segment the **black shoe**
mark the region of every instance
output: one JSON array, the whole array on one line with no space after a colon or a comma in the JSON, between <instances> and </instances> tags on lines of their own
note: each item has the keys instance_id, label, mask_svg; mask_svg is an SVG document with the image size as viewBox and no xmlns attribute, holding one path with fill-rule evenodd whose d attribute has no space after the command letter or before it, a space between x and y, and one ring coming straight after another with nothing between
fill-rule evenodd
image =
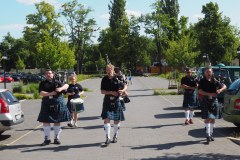
<instances>
[{"instance_id":1,"label":"black shoe","mask_svg":"<svg viewBox=\"0 0 240 160\"><path fill-rule=\"evenodd\" d=\"M109 145L111 142L111 141L108 137L105 142L105 145Z\"/></svg>"},{"instance_id":2,"label":"black shoe","mask_svg":"<svg viewBox=\"0 0 240 160\"><path fill-rule=\"evenodd\" d=\"M70 127L72 127L74 126L70 123L66 124Z\"/></svg>"},{"instance_id":3,"label":"black shoe","mask_svg":"<svg viewBox=\"0 0 240 160\"><path fill-rule=\"evenodd\" d=\"M59 139L54 139L54 144L60 145L61 143Z\"/></svg>"},{"instance_id":4,"label":"black shoe","mask_svg":"<svg viewBox=\"0 0 240 160\"><path fill-rule=\"evenodd\" d=\"M45 146L50 144L51 142L51 140L44 140L44 141L41 145L41 146Z\"/></svg>"},{"instance_id":5,"label":"black shoe","mask_svg":"<svg viewBox=\"0 0 240 160\"><path fill-rule=\"evenodd\" d=\"M213 136L211 136L210 139L212 141L214 141L215 140Z\"/></svg>"},{"instance_id":6,"label":"black shoe","mask_svg":"<svg viewBox=\"0 0 240 160\"><path fill-rule=\"evenodd\" d=\"M117 143L117 136L115 134L112 141L112 143Z\"/></svg>"}]
</instances>

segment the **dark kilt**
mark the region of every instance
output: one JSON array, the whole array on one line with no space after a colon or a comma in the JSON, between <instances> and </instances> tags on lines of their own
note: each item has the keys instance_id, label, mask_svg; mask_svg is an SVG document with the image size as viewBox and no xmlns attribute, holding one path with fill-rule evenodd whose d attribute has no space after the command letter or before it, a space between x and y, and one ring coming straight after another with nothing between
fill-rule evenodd
<instances>
[{"instance_id":1,"label":"dark kilt","mask_svg":"<svg viewBox=\"0 0 240 160\"><path fill-rule=\"evenodd\" d=\"M103 102L102 112L101 115L102 119L107 119L107 118L111 120L118 121L124 121L125 119L122 106L120 101L118 97L115 102L115 106L114 110L111 106L111 102L108 96L105 96Z\"/></svg>"},{"instance_id":2,"label":"dark kilt","mask_svg":"<svg viewBox=\"0 0 240 160\"><path fill-rule=\"evenodd\" d=\"M209 99L209 97L205 96L203 96L201 103L201 111L202 119L208 119L206 118L213 119L220 119L221 117L221 108L222 110L221 104L218 103L218 99L217 98Z\"/></svg>"},{"instance_id":3,"label":"dark kilt","mask_svg":"<svg viewBox=\"0 0 240 160\"><path fill-rule=\"evenodd\" d=\"M184 91L184 96L183 103L182 107L185 108L196 108L197 107L196 98L196 91Z\"/></svg>"},{"instance_id":4,"label":"dark kilt","mask_svg":"<svg viewBox=\"0 0 240 160\"><path fill-rule=\"evenodd\" d=\"M70 121L71 119L71 115L66 106L62 95L57 98L50 99L44 98L42 99L41 108L39 115L37 120L40 122L51 123L56 123Z\"/></svg>"}]
</instances>

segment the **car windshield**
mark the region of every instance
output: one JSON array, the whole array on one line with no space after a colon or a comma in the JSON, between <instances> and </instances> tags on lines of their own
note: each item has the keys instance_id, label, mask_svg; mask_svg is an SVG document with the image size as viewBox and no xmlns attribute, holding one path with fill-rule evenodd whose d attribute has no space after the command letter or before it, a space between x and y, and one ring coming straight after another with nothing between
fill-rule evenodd
<instances>
[{"instance_id":1,"label":"car windshield","mask_svg":"<svg viewBox=\"0 0 240 160\"><path fill-rule=\"evenodd\" d=\"M9 91L4 91L6 92L1 92L0 97L2 98L10 105L14 103L19 102L17 98Z\"/></svg>"},{"instance_id":2,"label":"car windshield","mask_svg":"<svg viewBox=\"0 0 240 160\"><path fill-rule=\"evenodd\" d=\"M228 93L231 94L237 94L238 90L239 92L240 84L240 79L235 81L229 86L228 91Z\"/></svg>"},{"instance_id":3,"label":"car windshield","mask_svg":"<svg viewBox=\"0 0 240 160\"><path fill-rule=\"evenodd\" d=\"M214 75L216 77L220 77L218 76L226 78L229 77L229 72L226 70L220 69L222 70L218 69L213 69Z\"/></svg>"}]
</instances>

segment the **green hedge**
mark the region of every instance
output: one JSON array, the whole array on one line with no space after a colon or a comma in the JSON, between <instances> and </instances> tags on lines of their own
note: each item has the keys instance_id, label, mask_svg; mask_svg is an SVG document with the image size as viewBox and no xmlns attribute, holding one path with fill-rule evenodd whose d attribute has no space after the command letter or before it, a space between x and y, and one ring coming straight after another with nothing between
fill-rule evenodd
<instances>
[{"instance_id":1,"label":"green hedge","mask_svg":"<svg viewBox=\"0 0 240 160\"><path fill-rule=\"evenodd\" d=\"M29 99L34 99L30 96L25 94L21 94L15 93L13 94L18 100Z\"/></svg>"}]
</instances>

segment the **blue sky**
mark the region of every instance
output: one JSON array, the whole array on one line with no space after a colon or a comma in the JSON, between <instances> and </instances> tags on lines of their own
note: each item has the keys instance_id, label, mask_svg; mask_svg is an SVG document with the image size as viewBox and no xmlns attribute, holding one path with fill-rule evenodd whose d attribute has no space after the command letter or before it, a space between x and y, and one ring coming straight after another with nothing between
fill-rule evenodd
<instances>
[{"instance_id":1,"label":"blue sky","mask_svg":"<svg viewBox=\"0 0 240 160\"><path fill-rule=\"evenodd\" d=\"M34 4L39 2L43 0L1 0L0 4L0 42L4 35L5 37L8 31L13 37L18 38L22 37L23 26L26 26L26 15L31 14L36 12ZM110 0L79 0L85 7L89 7L94 10L91 14L90 17L95 19L97 21L97 25L103 29L108 26L108 5L110 2ZM189 22L193 23L197 22L199 17L204 17L201 13L202 6L211 1L209 0L178 0L180 7L180 16L183 15L189 17ZM219 8L223 15L229 17L231 20L231 24L240 27L240 10L239 8L240 4L240 0L211 0L214 2L218 2ZM137 16L147 13L151 12L152 10L150 6L152 4L156 1L154 0L127 0L126 6L126 10L128 14L133 14ZM60 5L71 0L44 0L47 2L53 4L56 8L57 13L60 9ZM64 21L63 19L60 19L60 23ZM98 36L98 34L95 35Z\"/></svg>"}]
</instances>

